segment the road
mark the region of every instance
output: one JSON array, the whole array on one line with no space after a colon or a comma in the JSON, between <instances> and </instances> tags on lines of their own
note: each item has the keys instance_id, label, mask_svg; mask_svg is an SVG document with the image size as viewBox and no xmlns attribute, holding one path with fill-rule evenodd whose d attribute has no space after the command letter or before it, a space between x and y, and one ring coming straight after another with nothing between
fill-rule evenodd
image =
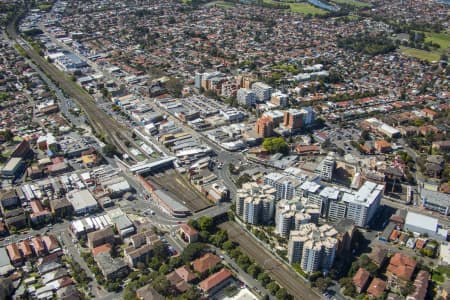
<instances>
[{"instance_id":1,"label":"road","mask_svg":"<svg viewBox=\"0 0 450 300\"><path fill-rule=\"evenodd\" d=\"M227 222L220 225L220 228L227 230L230 240L238 243L245 254L252 258L275 280L288 291L289 294L293 295L295 299L299 299L316 300L320 299L320 296L314 292L304 280L293 269L288 267L277 259L249 235L245 230L240 227L240 225L234 222Z\"/></svg>"}]
</instances>

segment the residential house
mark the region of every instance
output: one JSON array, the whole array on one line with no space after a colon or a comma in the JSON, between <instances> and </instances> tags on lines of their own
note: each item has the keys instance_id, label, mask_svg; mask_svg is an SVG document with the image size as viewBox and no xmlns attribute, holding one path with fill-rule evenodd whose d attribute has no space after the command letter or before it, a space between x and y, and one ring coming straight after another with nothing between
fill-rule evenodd
<instances>
[{"instance_id":1,"label":"residential house","mask_svg":"<svg viewBox=\"0 0 450 300\"><path fill-rule=\"evenodd\" d=\"M59 245L58 240L52 235L47 235L42 237L42 240L45 245L47 252L52 253L60 251L61 249Z\"/></svg>"},{"instance_id":2,"label":"residential house","mask_svg":"<svg viewBox=\"0 0 450 300\"><path fill-rule=\"evenodd\" d=\"M111 257L110 253L106 252L101 252L94 256L94 260L95 260L101 272L107 281L113 280L127 276L129 270L127 264L120 258L115 258Z\"/></svg>"},{"instance_id":3,"label":"residential house","mask_svg":"<svg viewBox=\"0 0 450 300\"><path fill-rule=\"evenodd\" d=\"M372 262L380 268L381 267L383 267L386 261L387 250L383 248L377 246L373 248L371 253L367 256L372 260Z\"/></svg>"},{"instance_id":4,"label":"residential house","mask_svg":"<svg viewBox=\"0 0 450 300\"><path fill-rule=\"evenodd\" d=\"M379 278L374 278L370 284L367 290L367 295L368 293L369 297L376 298L380 297L382 295L386 288L387 283Z\"/></svg>"},{"instance_id":5,"label":"residential house","mask_svg":"<svg viewBox=\"0 0 450 300\"><path fill-rule=\"evenodd\" d=\"M203 293L209 297L210 297L217 293L218 292L227 285L233 281L233 276L231 272L227 269L226 268L222 268L219 272L213 274L204 280L200 282L198 286L202 291Z\"/></svg>"},{"instance_id":6,"label":"residential house","mask_svg":"<svg viewBox=\"0 0 450 300\"><path fill-rule=\"evenodd\" d=\"M370 273L366 270L363 268L359 268L355 275L353 276L352 281L355 287L357 292L360 293L364 292L368 285L370 278Z\"/></svg>"},{"instance_id":7,"label":"residential house","mask_svg":"<svg viewBox=\"0 0 450 300\"><path fill-rule=\"evenodd\" d=\"M130 267L136 267L139 262L146 262L153 254L154 245L152 244L144 244L144 245L138 248L137 249L133 247L129 247L124 250L124 258Z\"/></svg>"},{"instance_id":8,"label":"residential house","mask_svg":"<svg viewBox=\"0 0 450 300\"><path fill-rule=\"evenodd\" d=\"M387 268L387 277L393 278L405 281L410 281L415 269L417 263L414 259L410 257L400 253L395 253L391 258L389 264Z\"/></svg>"},{"instance_id":9,"label":"residential house","mask_svg":"<svg viewBox=\"0 0 450 300\"><path fill-rule=\"evenodd\" d=\"M179 231L181 238L189 244L197 241L198 239L198 231L194 228L188 224L182 224L180 227Z\"/></svg>"},{"instance_id":10,"label":"residential house","mask_svg":"<svg viewBox=\"0 0 450 300\"><path fill-rule=\"evenodd\" d=\"M46 253L45 245L44 244L41 238L42 237L33 237L31 241L34 251L34 253L38 256L44 256Z\"/></svg>"},{"instance_id":11,"label":"residential house","mask_svg":"<svg viewBox=\"0 0 450 300\"><path fill-rule=\"evenodd\" d=\"M109 226L102 229L92 232L88 233L87 238L87 242L90 249L94 248L104 244L109 244L114 245L115 240L114 233L114 232L111 226Z\"/></svg>"},{"instance_id":12,"label":"residential house","mask_svg":"<svg viewBox=\"0 0 450 300\"><path fill-rule=\"evenodd\" d=\"M25 259L27 259L33 256L34 253L33 252L29 241L28 240L24 240L18 243L18 247L22 255Z\"/></svg>"},{"instance_id":13,"label":"residential house","mask_svg":"<svg viewBox=\"0 0 450 300\"><path fill-rule=\"evenodd\" d=\"M14 243L7 245L6 248L7 251L11 262L15 267L20 266L23 262L21 254L19 250L19 249L15 243Z\"/></svg>"},{"instance_id":14,"label":"residential house","mask_svg":"<svg viewBox=\"0 0 450 300\"><path fill-rule=\"evenodd\" d=\"M406 297L406 300L425 300L427 295L428 287L430 276L430 274L426 271L422 270L420 271L419 271L413 284L415 288L414 292Z\"/></svg>"},{"instance_id":15,"label":"residential house","mask_svg":"<svg viewBox=\"0 0 450 300\"><path fill-rule=\"evenodd\" d=\"M136 290L136 297L140 300L163 300L166 298L165 297L161 295L149 284L146 285Z\"/></svg>"},{"instance_id":16,"label":"residential house","mask_svg":"<svg viewBox=\"0 0 450 300\"><path fill-rule=\"evenodd\" d=\"M213 254L208 252L200 258L197 259L192 262L192 266L194 270L195 271L201 274L202 274L210 270L216 266L217 264L221 262L221 258Z\"/></svg>"}]
</instances>

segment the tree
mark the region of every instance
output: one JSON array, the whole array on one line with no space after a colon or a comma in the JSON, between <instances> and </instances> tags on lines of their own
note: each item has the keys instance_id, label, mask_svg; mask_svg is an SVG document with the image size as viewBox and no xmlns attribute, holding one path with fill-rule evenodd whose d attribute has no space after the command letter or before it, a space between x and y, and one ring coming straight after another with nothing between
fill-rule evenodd
<instances>
[{"instance_id":1,"label":"tree","mask_svg":"<svg viewBox=\"0 0 450 300\"><path fill-rule=\"evenodd\" d=\"M106 144L102 149L103 154L108 157L112 158L113 156L118 154L117 147L111 144Z\"/></svg>"},{"instance_id":2,"label":"tree","mask_svg":"<svg viewBox=\"0 0 450 300\"><path fill-rule=\"evenodd\" d=\"M206 245L202 243L191 243L186 247L181 255L181 257L184 263L188 263L197 258L200 257L206 247Z\"/></svg>"},{"instance_id":3,"label":"tree","mask_svg":"<svg viewBox=\"0 0 450 300\"><path fill-rule=\"evenodd\" d=\"M268 283L266 287L269 292L273 295L275 295L278 291L280 288L278 284L274 281L273 281L269 283Z\"/></svg>"},{"instance_id":4,"label":"tree","mask_svg":"<svg viewBox=\"0 0 450 300\"><path fill-rule=\"evenodd\" d=\"M155 257L156 257L162 261L164 261L169 255L168 247L163 243L160 241L159 241L155 243L153 251Z\"/></svg>"},{"instance_id":5,"label":"tree","mask_svg":"<svg viewBox=\"0 0 450 300\"><path fill-rule=\"evenodd\" d=\"M263 272L258 275L257 280L264 286L268 284L271 280L271 279L267 273Z\"/></svg>"},{"instance_id":6,"label":"tree","mask_svg":"<svg viewBox=\"0 0 450 300\"><path fill-rule=\"evenodd\" d=\"M280 288L276 293L275 295L277 299L282 300L288 299L288 294L285 288Z\"/></svg>"},{"instance_id":7,"label":"tree","mask_svg":"<svg viewBox=\"0 0 450 300\"><path fill-rule=\"evenodd\" d=\"M239 188L241 188L244 183L250 182L252 178L251 177L249 174L244 174L238 178L236 182L236 186Z\"/></svg>"},{"instance_id":8,"label":"tree","mask_svg":"<svg viewBox=\"0 0 450 300\"><path fill-rule=\"evenodd\" d=\"M214 225L212 217L204 216L198 219L198 223L200 230L202 230L210 232Z\"/></svg>"},{"instance_id":9,"label":"tree","mask_svg":"<svg viewBox=\"0 0 450 300\"><path fill-rule=\"evenodd\" d=\"M168 273L170 269L168 265L164 263L160 266L160 267L158 271L159 271L160 274L166 274Z\"/></svg>"},{"instance_id":10,"label":"tree","mask_svg":"<svg viewBox=\"0 0 450 300\"><path fill-rule=\"evenodd\" d=\"M315 285L320 291L322 291L326 289L330 286L332 281L331 278L327 277L326 278L320 277L316 280Z\"/></svg>"},{"instance_id":11,"label":"tree","mask_svg":"<svg viewBox=\"0 0 450 300\"><path fill-rule=\"evenodd\" d=\"M277 153L288 154L289 152L289 147L284 138L282 137L270 137L265 139L262 145L262 147L270 153L272 154Z\"/></svg>"},{"instance_id":12,"label":"tree","mask_svg":"<svg viewBox=\"0 0 450 300\"><path fill-rule=\"evenodd\" d=\"M171 94L175 97L179 97L181 96L181 92L183 88L183 84L178 78L172 77L165 83L165 86L168 91Z\"/></svg>"},{"instance_id":13,"label":"tree","mask_svg":"<svg viewBox=\"0 0 450 300\"><path fill-rule=\"evenodd\" d=\"M164 275L159 275L152 283L153 288L159 293L163 295L168 295L170 286L171 285L169 279L168 281Z\"/></svg>"},{"instance_id":14,"label":"tree","mask_svg":"<svg viewBox=\"0 0 450 300\"><path fill-rule=\"evenodd\" d=\"M235 244L230 240L225 241L222 245L222 249L226 251L229 251L235 248Z\"/></svg>"},{"instance_id":15,"label":"tree","mask_svg":"<svg viewBox=\"0 0 450 300\"><path fill-rule=\"evenodd\" d=\"M253 278L257 278L258 274L262 271L261 270L256 264L252 264L246 269L248 270L246 270L248 274L252 276Z\"/></svg>"},{"instance_id":16,"label":"tree","mask_svg":"<svg viewBox=\"0 0 450 300\"><path fill-rule=\"evenodd\" d=\"M200 230L199 224L198 223L196 219L189 219L187 224L194 228L198 230Z\"/></svg>"}]
</instances>

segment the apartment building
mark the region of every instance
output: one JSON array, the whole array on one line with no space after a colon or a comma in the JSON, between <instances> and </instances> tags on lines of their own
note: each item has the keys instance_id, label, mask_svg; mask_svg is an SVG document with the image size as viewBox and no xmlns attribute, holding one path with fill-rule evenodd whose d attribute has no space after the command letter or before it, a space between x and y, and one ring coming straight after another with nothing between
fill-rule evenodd
<instances>
[{"instance_id":1,"label":"apartment building","mask_svg":"<svg viewBox=\"0 0 450 300\"><path fill-rule=\"evenodd\" d=\"M255 93L258 100L262 102L266 102L270 100L271 99L272 91L272 87L262 82L256 82L252 84L252 89Z\"/></svg>"},{"instance_id":2,"label":"apartment building","mask_svg":"<svg viewBox=\"0 0 450 300\"><path fill-rule=\"evenodd\" d=\"M276 190L272 187L268 185L260 185L255 182L248 183L245 183L242 188L237 191L236 204L236 214L246 223L256 225L261 224L265 224L272 220L275 210L275 196Z\"/></svg>"},{"instance_id":3,"label":"apartment building","mask_svg":"<svg viewBox=\"0 0 450 300\"><path fill-rule=\"evenodd\" d=\"M319 271L326 271L330 269L334 261L338 242L336 238L337 232L332 226L326 225L319 227L312 223L300 225L299 230L291 231L288 244L288 258L290 263L299 263L303 271L307 273L311 273Z\"/></svg>"},{"instance_id":4,"label":"apartment building","mask_svg":"<svg viewBox=\"0 0 450 300\"><path fill-rule=\"evenodd\" d=\"M242 88L237 91L237 100L238 104L246 106L252 106L256 104L257 98L255 92L249 89Z\"/></svg>"}]
</instances>

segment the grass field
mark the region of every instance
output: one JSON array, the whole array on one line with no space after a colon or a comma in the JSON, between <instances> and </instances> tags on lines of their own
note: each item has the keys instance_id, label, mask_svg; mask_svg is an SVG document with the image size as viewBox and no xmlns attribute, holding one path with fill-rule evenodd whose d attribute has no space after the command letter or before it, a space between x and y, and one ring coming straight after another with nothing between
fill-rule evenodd
<instances>
[{"instance_id":1,"label":"grass field","mask_svg":"<svg viewBox=\"0 0 450 300\"><path fill-rule=\"evenodd\" d=\"M234 4L234 3L223 1L215 1L211 2L204 5L208 7L213 6L215 6L223 8L229 8L235 5Z\"/></svg>"},{"instance_id":2,"label":"grass field","mask_svg":"<svg viewBox=\"0 0 450 300\"><path fill-rule=\"evenodd\" d=\"M333 2L337 4L343 4L351 6L358 8L370 7L371 5L368 3L363 2L355 0L330 0Z\"/></svg>"},{"instance_id":3,"label":"grass field","mask_svg":"<svg viewBox=\"0 0 450 300\"><path fill-rule=\"evenodd\" d=\"M400 47L400 49L401 53L408 56L412 56L417 58L420 59L428 61L437 61L440 59L441 53L436 51L426 51L412 48L404 47Z\"/></svg>"},{"instance_id":4,"label":"grass field","mask_svg":"<svg viewBox=\"0 0 450 300\"><path fill-rule=\"evenodd\" d=\"M307 3L289 3L281 1L280 2L271 0L264 0L265 3L277 4L282 3L289 4L290 8L291 11L295 13L307 14L316 15L323 15L327 13L328 12L324 10Z\"/></svg>"},{"instance_id":5,"label":"grass field","mask_svg":"<svg viewBox=\"0 0 450 300\"><path fill-rule=\"evenodd\" d=\"M427 42L431 41L432 42L440 45L440 49L443 50L445 50L450 47L450 34L448 33L434 33L426 32L425 35L425 41Z\"/></svg>"}]
</instances>

